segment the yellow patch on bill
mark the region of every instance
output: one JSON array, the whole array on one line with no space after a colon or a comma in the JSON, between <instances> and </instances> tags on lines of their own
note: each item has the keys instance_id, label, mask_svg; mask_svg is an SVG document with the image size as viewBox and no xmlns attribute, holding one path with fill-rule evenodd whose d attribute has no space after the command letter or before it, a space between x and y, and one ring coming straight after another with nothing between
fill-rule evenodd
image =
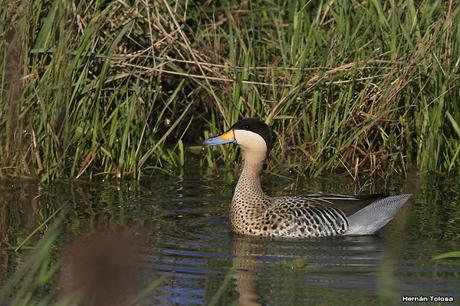
<instances>
[{"instance_id":1,"label":"yellow patch on bill","mask_svg":"<svg viewBox=\"0 0 460 306\"><path fill-rule=\"evenodd\" d=\"M223 141L231 140L235 140L234 133L233 129L230 130L218 136L219 139Z\"/></svg>"}]
</instances>

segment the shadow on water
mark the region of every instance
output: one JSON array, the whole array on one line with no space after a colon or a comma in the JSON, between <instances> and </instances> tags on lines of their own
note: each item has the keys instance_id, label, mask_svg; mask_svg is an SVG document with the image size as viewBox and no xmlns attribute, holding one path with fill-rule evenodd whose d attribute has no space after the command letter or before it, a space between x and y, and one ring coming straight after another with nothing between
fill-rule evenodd
<instances>
[{"instance_id":1,"label":"shadow on water","mask_svg":"<svg viewBox=\"0 0 460 306\"><path fill-rule=\"evenodd\" d=\"M376 300L383 304L401 303L401 295L432 295L460 297L460 266L457 261L431 259L434 255L458 249L460 222L460 182L447 177L428 176L393 182L379 190L380 184L371 184L362 192L413 192L414 197L378 237L345 237L299 241L279 241L242 237L229 232L228 213L235 177L230 174L215 176L188 173L181 177L157 176L140 183L122 182L77 183L63 182L44 188L31 181L3 181L0 188L0 269L3 294L16 276L17 283L3 296L5 304L14 302L18 292L32 304L37 301L60 301L62 305L76 305L78 301L87 305L126 305L132 302L141 305L159 304L164 305L235 304L246 305L303 305L307 303L338 304L368 304ZM296 182L278 177L269 178L264 182L271 194L298 194L315 192L353 193L356 184L348 180L327 178ZM63 219L50 239L50 232L60 215Z\"/></svg>"}]
</instances>

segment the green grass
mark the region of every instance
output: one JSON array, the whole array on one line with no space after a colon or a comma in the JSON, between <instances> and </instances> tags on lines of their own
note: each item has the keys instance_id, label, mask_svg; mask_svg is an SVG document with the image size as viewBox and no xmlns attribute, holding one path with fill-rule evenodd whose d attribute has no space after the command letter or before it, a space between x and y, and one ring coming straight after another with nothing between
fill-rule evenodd
<instances>
[{"instance_id":1,"label":"green grass","mask_svg":"<svg viewBox=\"0 0 460 306\"><path fill-rule=\"evenodd\" d=\"M443 253L433 257L433 259L456 259L460 258L460 251L453 251L449 252Z\"/></svg>"},{"instance_id":2,"label":"green grass","mask_svg":"<svg viewBox=\"0 0 460 306\"><path fill-rule=\"evenodd\" d=\"M312 176L336 170L355 176L363 172L381 175L406 172L409 167L425 171L460 173L460 167L460 72L460 8L456 1L289 1L216 2L194 3L188 1L132 2L14 0L0 4L0 63L0 175L33 176L45 181L61 177L92 177L96 176L137 177L159 169L173 172L185 165L188 148L199 145L205 136L219 133L241 117L261 117L273 126L278 136L271 165L284 165ZM222 147L217 155L208 153L207 162L212 166L218 158L228 162L236 158L235 147Z\"/></svg>"},{"instance_id":3,"label":"green grass","mask_svg":"<svg viewBox=\"0 0 460 306\"><path fill-rule=\"evenodd\" d=\"M47 294L45 287L51 284L54 284L56 272L59 270L59 264L51 259L51 255L55 247L56 241L60 232L59 228L61 225L64 215L62 213L55 222L51 225L46 234L37 244L27 259L15 272L8 280L6 284L0 289L0 301L5 302L9 299L8 304L15 305L44 305L49 304L52 300L56 298L53 294ZM22 244L17 247L15 251L19 250ZM37 230L38 230L45 224L41 224Z\"/></svg>"}]
</instances>

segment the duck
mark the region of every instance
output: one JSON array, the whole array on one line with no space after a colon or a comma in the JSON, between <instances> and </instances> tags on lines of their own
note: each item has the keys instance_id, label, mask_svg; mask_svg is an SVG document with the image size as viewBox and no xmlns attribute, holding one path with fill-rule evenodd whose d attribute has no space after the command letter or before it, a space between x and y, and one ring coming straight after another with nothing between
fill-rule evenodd
<instances>
[{"instance_id":1,"label":"duck","mask_svg":"<svg viewBox=\"0 0 460 306\"><path fill-rule=\"evenodd\" d=\"M257 118L246 118L238 121L225 132L219 135L207 139L202 143L206 146L212 146L226 144L236 144L242 149L243 163L242 170L235 188L230 210L230 221L232 230L238 234L270 238L293 239L355 235L375 235L393 218L404 204L408 201L412 194L406 194L390 196L381 194L373 195L356 196L333 194L314 194L298 196L285 196L273 197L268 195L263 191L260 179L264 164L274 145L274 132L265 122ZM351 214L347 215L336 204L346 202L364 202L368 202L366 206Z\"/></svg>"}]
</instances>

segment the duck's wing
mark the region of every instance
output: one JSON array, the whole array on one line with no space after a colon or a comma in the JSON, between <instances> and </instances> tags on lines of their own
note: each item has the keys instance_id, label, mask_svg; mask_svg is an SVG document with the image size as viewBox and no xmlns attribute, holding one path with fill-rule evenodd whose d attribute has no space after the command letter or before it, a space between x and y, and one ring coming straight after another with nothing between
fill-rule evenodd
<instances>
[{"instance_id":1,"label":"duck's wing","mask_svg":"<svg viewBox=\"0 0 460 306\"><path fill-rule=\"evenodd\" d=\"M268 226L272 227L272 231L278 232L280 236L294 238L319 237L340 235L346 232L348 228L348 223L347 218L343 212L339 209L334 207L321 205L321 200L316 198L292 197L280 197L278 198L273 198L273 205L267 209L264 216L264 220Z\"/></svg>"},{"instance_id":2,"label":"duck's wing","mask_svg":"<svg viewBox=\"0 0 460 306\"><path fill-rule=\"evenodd\" d=\"M344 212L339 208L332 206L326 206L336 202L332 200L339 198L343 200L347 199L353 203L363 199L361 197L339 196L312 195L300 197L285 197L273 198L273 205L266 211L265 220L269 220L271 225L276 227L282 236L295 238L318 237L344 234L345 235L372 235L376 233L394 217L397 212L407 201L411 196L411 194L403 194L403 195L383 197L379 195L376 200L372 197L366 197L365 201L370 199L371 203L348 217L346 217Z\"/></svg>"},{"instance_id":3,"label":"duck's wing","mask_svg":"<svg viewBox=\"0 0 460 306\"><path fill-rule=\"evenodd\" d=\"M339 209L347 215L349 215L365 207L374 202L384 198L389 195L382 193L377 194L361 195L349 196L351 195L332 194L311 194L295 197L305 201L313 201L320 205L331 206Z\"/></svg>"}]
</instances>

